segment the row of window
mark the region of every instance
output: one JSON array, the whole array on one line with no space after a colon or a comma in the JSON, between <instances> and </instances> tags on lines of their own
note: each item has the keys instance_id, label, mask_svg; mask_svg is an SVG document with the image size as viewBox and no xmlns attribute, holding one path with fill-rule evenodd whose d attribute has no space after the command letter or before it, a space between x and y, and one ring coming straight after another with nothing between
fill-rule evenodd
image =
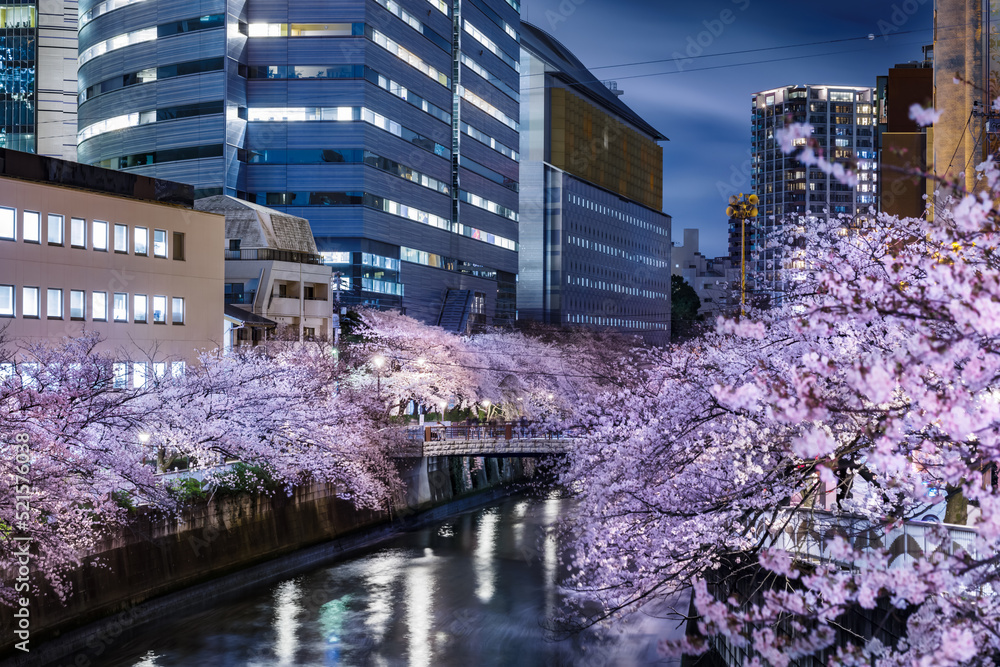
<instances>
[{"instance_id":1,"label":"row of window","mask_svg":"<svg viewBox=\"0 0 1000 667\"><path fill-rule=\"evenodd\" d=\"M591 250L608 254L614 257L619 257L631 262L639 263L658 268L668 268L669 262L645 255L630 253L623 249L571 235L566 235L567 243Z\"/></svg>"},{"instance_id":2,"label":"row of window","mask_svg":"<svg viewBox=\"0 0 1000 667\"><path fill-rule=\"evenodd\" d=\"M464 22L464 31L474 38L488 50L499 58L516 72L520 73L520 66L519 59L515 58L503 51L500 47L466 19Z\"/></svg>"},{"instance_id":3,"label":"row of window","mask_svg":"<svg viewBox=\"0 0 1000 667\"><path fill-rule=\"evenodd\" d=\"M429 102L404 86L379 73L370 67L363 65L257 65L246 67L246 78L252 79L365 79L436 118L450 125L452 120L449 112Z\"/></svg>"},{"instance_id":4,"label":"row of window","mask_svg":"<svg viewBox=\"0 0 1000 667\"><path fill-rule=\"evenodd\" d=\"M91 124L78 132L78 143L105 133L148 124L170 120L222 114L225 109L224 101L218 100L135 112L105 119Z\"/></svg>"},{"instance_id":5,"label":"row of window","mask_svg":"<svg viewBox=\"0 0 1000 667\"><path fill-rule=\"evenodd\" d=\"M413 15L404 9L394 0L374 0L379 4L429 40L448 54L452 54L452 45L450 40L446 39L425 25Z\"/></svg>"},{"instance_id":6,"label":"row of window","mask_svg":"<svg viewBox=\"0 0 1000 667\"><path fill-rule=\"evenodd\" d=\"M112 77L89 86L80 92L78 96L78 103L80 104L99 95L135 85L182 76L222 70L224 66L224 58L220 56L212 58L183 62L145 69Z\"/></svg>"},{"instance_id":7,"label":"row of window","mask_svg":"<svg viewBox=\"0 0 1000 667\"><path fill-rule=\"evenodd\" d=\"M214 144L210 145L196 146L174 149L160 150L143 153L108 158L92 163L93 165L113 169L121 169L194 159L200 159L216 157L222 157L224 153L223 144ZM194 194L198 195L197 188ZM207 193L201 196L209 196Z\"/></svg>"},{"instance_id":8,"label":"row of window","mask_svg":"<svg viewBox=\"0 0 1000 667\"><path fill-rule=\"evenodd\" d=\"M129 385L129 372L131 368L133 388L145 388L150 380L157 382L164 380L169 370L171 377L175 379L183 377L186 370L186 361L160 361L151 363L143 362L113 362L111 370L112 374L111 385L117 389L126 389ZM36 362L21 362L16 366L11 362L1 362L0 367L0 384L10 381L19 371L22 384L28 387L37 387L50 385L53 381L48 370ZM52 376L58 376L57 369L53 369Z\"/></svg>"},{"instance_id":9,"label":"row of window","mask_svg":"<svg viewBox=\"0 0 1000 667\"><path fill-rule=\"evenodd\" d=\"M351 122L360 121L373 125L430 152L447 159L451 159L451 149L404 127L399 123L364 107L254 107L247 110L247 121L252 122L276 122L321 121Z\"/></svg>"},{"instance_id":10,"label":"row of window","mask_svg":"<svg viewBox=\"0 0 1000 667\"><path fill-rule=\"evenodd\" d=\"M661 323L629 320L580 314L576 314L566 313L566 320L568 323L585 324L591 324L600 326L627 327L632 329L649 330L661 330L666 329L666 325Z\"/></svg>"},{"instance_id":11,"label":"row of window","mask_svg":"<svg viewBox=\"0 0 1000 667\"><path fill-rule=\"evenodd\" d=\"M166 324L168 320L167 306L170 302L170 320L172 324L183 325L185 321L185 299L181 297L168 297L164 295L154 295L132 294L132 323L144 323ZM41 299L43 289L36 286L23 286L21 290L20 307L20 317L41 319L43 310ZM46 319L66 319L66 306L63 288L46 288L44 310ZM70 289L69 294L69 319L84 321L88 319L88 301L86 291ZM91 291L89 320L96 322L108 321L108 293L103 291ZM15 285L0 285L0 317L16 317L18 308ZM129 322L129 293L112 293L111 312L113 322Z\"/></svg>"},{"instance_id":12,"label":"row of window","mask_svg":"<svg viewBox=\"0 0 1000 667\"><path fill-rule=\"evenodd\" d=\"M585 277L574 277L568 274L566 275L567 285L571 285L600 290L609 291L616 293L653 299L670 299L669 295L665 293L603 281L592 279Z\"/></svg>"},{"instance_id":13,"label":"row of window","mask_svg":"<svg viewBox=\"0 0 1000 667\"><path fill-rule=\"evenodd\" d=\"M459 86L461 97L487 114L516 131L519 131L519 122L506 114L483 98L473 93L463 86Z\"/></svg>"},{"instance_id":14,"label":"row of window","mask_svg":"<svg viewBox=\"0 0 1000 667\"><path fill-rule=\"evenodd\" d=\"M128 224L113 224L113 239L108 237L112 225L105 221L92 220L88 230L87 219L70 217L69 240L71 247L85 249L90 245L93 250L106 252L113 248L114 252L128 254L130 249L130 233ZM25 243L42 243L42 213L34 211L24 210L21 216L21 237ZM49 245L65 246L65 219L64 215L48 213L46 217L47 224L45 239ZM0 240L18 241L17 209L0 206ZM150 256L150 229L136 225L132 230L132 254L139 256ZM168 258L168 231L160 229L152 229L152 256L162 258ZM173 231L173 260L184 260L184 233Z\"/></svg>"},{"instance_id":15,"label":"row of window","mask_svg":"<svg viewBox=\"0 0 1000 667\"><path fill-rule=\"evenodd\" d=\"M101 55L124 47L178 34L224 27L225 14L215 14L162 24L118 35L93 45L81 52L78 59L80 66Z\"/></svg>"},{"instance_id":16,"label":"row of window","mask_svg":"<svg viewBox=\"0 0 1000 667\"><path fill-rule=\"evenodd\" d=\"M518 246L514 240L473 227L459 223L453 225L449 219L373 194L362 192L332 192L321 192L250 193L251 201L268 206L300 206L309 205L332 206L352 206L361 205L443 230L448 231L506 249L516 251ZM476 195L460 190L461 200L516 221L517 213Z\"/></svg>"},{"instance_id":17,"label":"row of window","mask_svg":"<svg viewBox=\"0 0 1000 667\"><path fill-rule=\"evenodd\" d=\"M629 215L623 212L592 201L571 193L567 195L569 202L603 215L607 215L622 221L627 222L645 230L654 232L667 237L671 236L669 230L653 224L634 216Z\"/></svg>"},{"instance_id":18,"label":"row of window","mask_svg":"<svg viewBox=\"0 0 1000 667\"><path fill-rule=\"evenodd\" d=\"M443 194L450 194L450 186L446 183L392 160L363 149L267 149L255 152L248 152L245 161L250 164L365 164L384 172L418 184Z\"/></svg>"}]
</instances>

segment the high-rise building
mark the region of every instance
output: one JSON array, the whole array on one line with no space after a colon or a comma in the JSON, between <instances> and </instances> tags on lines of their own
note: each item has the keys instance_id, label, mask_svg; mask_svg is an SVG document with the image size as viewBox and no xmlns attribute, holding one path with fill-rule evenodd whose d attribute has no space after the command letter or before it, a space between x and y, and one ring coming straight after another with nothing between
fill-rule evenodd
<instances>
[{"instance_id":1,"label":"high-rise building","mask_svg":"<svg viewBox=\"0 0 1000 667\"><path fill-rule=\"evenodd\" d=\"M194 184L198 196L226 194L309 219L321 256L351 281L343 301L402 308L424 321L441 322L444 311L462 310L460 321L502 322L513 320L517 263L518 195L518 0L348 0L336 3L290 3L259 0L206 0L195 5L179 0L85 0L80 4L80 161Z\"/></svg>"},{"instance_id":2,"label":"high-rise building","mask_svg":"<svg viewBox=\"0 0 1000 667\"><path fill-rule=\"evenodd\" d=\"M748 232L751 248L748 277L755 291L779 300L788 287L789 271L805 268L798 251L788 244L774 243L774 237L800 226L796 217L808 215L823 218L846 216L849 225L859 224L877 203L878 178L875 142L876 122L873 87L809 85L782 87L755 93L752 98L752 190L760 198L759 213ZM792 123L809 123L812 127L816 153L857 172L858 184L852 188L814 166L805 166L795 156L784 154L774 132Z\"/></svg>"},{"instance_id":3,"label":"high-rise building","mask_svg":"<svg viewBox=\"0 0 1000 667\"><path fill-rule=\"evenodd\" d=\"M620 92L600 83L564 45L537 27L522 22L521 57L521 241L517 295L519 318L552 324L639 334L652 343L666 343L670 336L671 218L662 212L662 135L620 100Z\"/></svg>"},{"instance_id":4,"label":"high-rise building","mask_svg":"<svg viewBox=\"0 0 1000 667\"><path fill-rule=\"evenodd\" d=\"M77 7L75 2L58 2L41 3L36 0L8 0L0 6L0 147L71 160L76 160L76 93Z\"/></svg>"}]
</instances>

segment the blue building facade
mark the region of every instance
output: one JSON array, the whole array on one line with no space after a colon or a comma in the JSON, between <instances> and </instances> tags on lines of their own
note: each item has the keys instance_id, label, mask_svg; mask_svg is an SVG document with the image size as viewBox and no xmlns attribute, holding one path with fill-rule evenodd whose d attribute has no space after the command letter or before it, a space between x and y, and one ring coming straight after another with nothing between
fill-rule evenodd
<instances>
[{"instance_id":1,"label":"blue building facade","mask_svg":"<svg viewBox=\"0 0 1000 667\"><path fill-rule=\"evenodd\" d=\"M671 282L671 217L662 212L662 151L658 143L667 139L622 102L616 93L597 80L567 48L538 27L522 23L521 181L522 191L518 295L518 318L554 325L636 335L653 344L665 344L670 339Z\"/></svg>"},{"instance_id":2,"label":"blue building facade","mask_svg":"<svg viewBox=\"0 0 1000 667\"><path fill-rule=\"evenodd\" d=\"M445 306L461 308L459 325L512 321L514 314L518 227L519 9L515 0L352 0L348 2L223 0L108 0L81 4L79 141L80 161L191 183L199 195L228 194L309 219L323 258L340 274L343 301L401 308L424 321L441 322Z\"/></svg>"}]
</instances>

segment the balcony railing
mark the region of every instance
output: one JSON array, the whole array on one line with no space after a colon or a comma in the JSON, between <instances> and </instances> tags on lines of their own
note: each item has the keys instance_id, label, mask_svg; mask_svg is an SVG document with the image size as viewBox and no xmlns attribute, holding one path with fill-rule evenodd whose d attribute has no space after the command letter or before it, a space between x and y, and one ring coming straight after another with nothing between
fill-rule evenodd
<instances>
[{"instance_id":1,"label":"balcony railing","mask_svg":"<svg viewBox=\"0 0 1000 667\"><path fill-rule=\"evenodd\" d=\"M251 248L253 249L225 250L225 260L257 261L283 261L287 262L318 265L322 263L320 255L295 251L279 250L268 248Z\"/></svg>"}]
</instances>

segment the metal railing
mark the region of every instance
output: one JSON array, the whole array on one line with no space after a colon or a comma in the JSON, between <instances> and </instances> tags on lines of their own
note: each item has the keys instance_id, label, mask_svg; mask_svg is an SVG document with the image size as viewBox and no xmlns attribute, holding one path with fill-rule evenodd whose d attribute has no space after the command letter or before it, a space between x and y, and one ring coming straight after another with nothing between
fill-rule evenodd
<instances>
[{"instance_id":1,"label":"metal railing","mask_svg":"<svg viewBox=\"0 0 1000 667\"><path fill-rule=\"evenodd\" d=\"M428 442L437 441L512 440L529 439L533 440L546 439L563 439L581 437L582 431L577 428L554 430L543 425L530 422L491 422L484 424L463 424L443 425L426 424L422 427L406 427L406 435L408 440Z\"/></svg>"},{"instance_id":2,"label":"metal railing","mask_svg":"<svg viewBox=\"0 0 1000 667\"><path fill-rule=\"evenodd\" d=\"M229 250L224 251L226 260L261 261L282 261L306 264L322 264L321 255L295 251L281 250L269 248L249 248L251 249Z\"/></svg>"}]
</instances>

